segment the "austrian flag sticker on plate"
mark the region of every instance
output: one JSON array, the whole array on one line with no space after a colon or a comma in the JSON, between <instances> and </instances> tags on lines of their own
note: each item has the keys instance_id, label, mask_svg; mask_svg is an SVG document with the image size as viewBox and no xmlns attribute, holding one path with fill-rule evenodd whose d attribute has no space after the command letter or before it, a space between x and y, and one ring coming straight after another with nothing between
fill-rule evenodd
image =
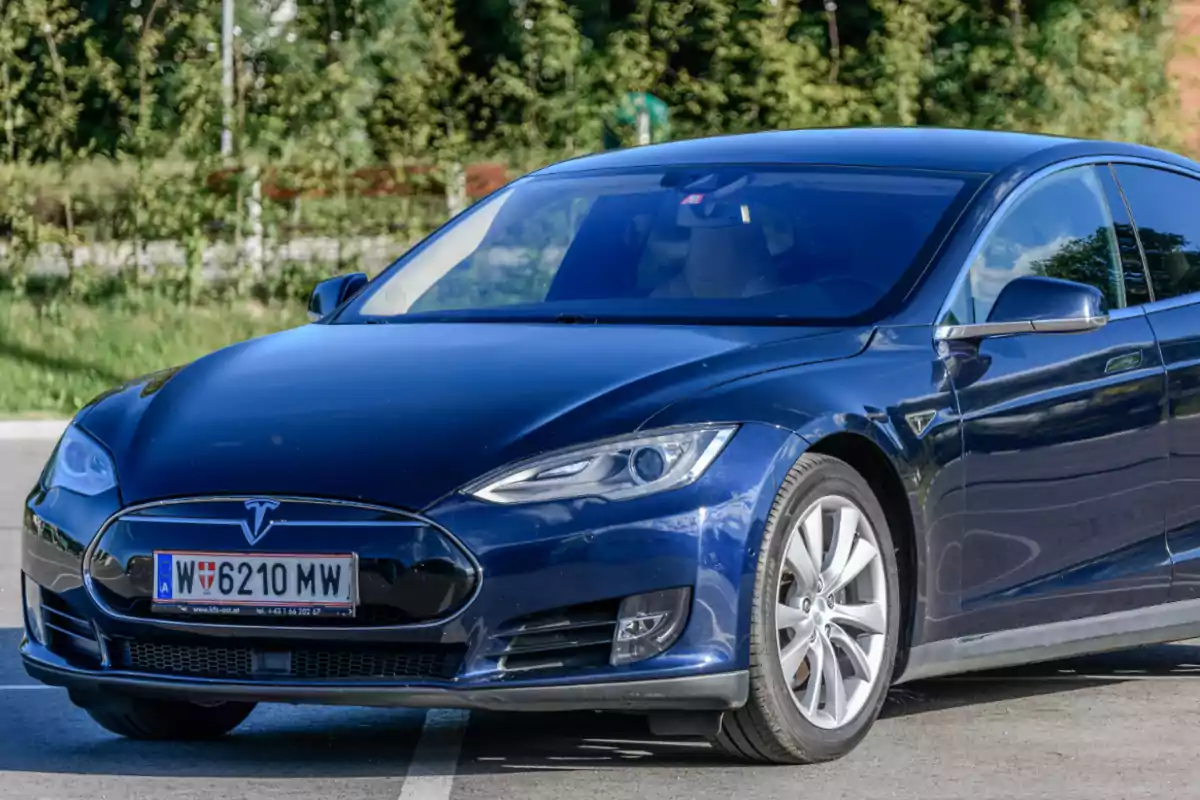
<instances>
[{"instance_id":1,"label":"austrian flag sticker on plate","mask_svg":"<svg viewBox=\"0 0 1200 800\"><path fill-rule=\"evenodd\" d=\"M216 563L212 561L202 562L197 562L197 575L201 588L206 590L211 589L216 573Z\"/></svg>"}]
</instances>

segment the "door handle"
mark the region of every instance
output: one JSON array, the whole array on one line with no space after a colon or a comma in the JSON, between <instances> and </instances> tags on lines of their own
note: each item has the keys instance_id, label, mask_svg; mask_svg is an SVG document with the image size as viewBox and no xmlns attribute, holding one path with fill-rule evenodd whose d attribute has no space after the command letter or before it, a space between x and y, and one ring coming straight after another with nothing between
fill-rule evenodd
<instances>
[{"instance_id":1,"label":"door handle","mask_svg":"<svg viewBox=\"0 0 1200 800\"><path fill-rule=\"evenodd\" d=\"M1107 362L1105 368L1105 373L1110 374L1135 369L1141 365L1142 361L1142 351L1137 351L1130 353L1124 354L1112 357Z\"/></svg>"}]
</instances>

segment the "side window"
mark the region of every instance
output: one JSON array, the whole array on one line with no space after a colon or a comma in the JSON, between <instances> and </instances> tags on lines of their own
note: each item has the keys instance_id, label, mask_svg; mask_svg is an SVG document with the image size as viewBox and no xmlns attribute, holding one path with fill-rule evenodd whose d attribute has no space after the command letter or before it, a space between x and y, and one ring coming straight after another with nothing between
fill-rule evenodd
<instances>
[{"instance_id":1,"label":"side window","mask_svg":"<svg viewBox=\"0 0 1200 800\"><path fill-rule=\"evenodd\" d=\"M1146 167L1118 165L1114 168L1122 188L1125 193L1145 254L1155 299L1165 299L1200 291L1200 181L1167 171Z\"/></svg>"},{"instance_id":2,"label":"side window","mask_svg":"<svg viewBox=\"0 0 1200 800\"><path fill-rule=\"evenodd\" d=\"M1127 306L1136 306L1150 301L1149 283L1141 252L1128 209L1126 199L1122 196L1111 168L1096 168L1104 186L1108 204L1114 223L1124 275L1125 301Z\"/></svg>"},{"instance_id":3,"label":"side window","mask_svg":"<svg viewBox=\"0 0 1200 800\"><path fill-rule=\"evenodd\" d=\"M1063 171L1042 179L1009 208L983 244L973 264L964 290L970 296L958 298L954 306L954 316L962 321L985 322L1001 290L1015 278L1032 275L1060 278L1092 285L1104 293L1111 309L1125 306L1124 287L1116 235L1097 167L1087 166Z\"/></svg>"}]
</instances>

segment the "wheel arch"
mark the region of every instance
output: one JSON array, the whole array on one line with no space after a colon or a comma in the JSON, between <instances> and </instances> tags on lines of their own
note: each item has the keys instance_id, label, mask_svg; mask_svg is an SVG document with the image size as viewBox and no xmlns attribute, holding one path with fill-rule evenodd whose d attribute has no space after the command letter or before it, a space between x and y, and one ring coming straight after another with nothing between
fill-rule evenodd
<instances>
[{"instance_id":1,"label":"wheel arch","mask_svg":"<svg viewBox=\"0 0 1200 800\"><path fill-rule=\"evenodd\" d=\"M864 478L882 505L897 552L897 564L900 576L901 621L894 676L903 675L912 641L919 577L919 563L915 524L908 491L893 460L881 446L864 434L840 430L816 440L806 452L831 456L848 464Z\"/></svg>"}]
</instances>

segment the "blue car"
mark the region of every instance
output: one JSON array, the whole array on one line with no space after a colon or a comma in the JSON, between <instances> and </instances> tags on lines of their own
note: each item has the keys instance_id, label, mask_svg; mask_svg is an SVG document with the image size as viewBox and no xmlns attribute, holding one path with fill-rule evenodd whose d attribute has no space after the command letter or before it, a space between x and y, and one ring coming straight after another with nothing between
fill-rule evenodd
<instances>
[{"instance_id":1,"label":"blue car","mask_svg":"<svg viewBox=\"0 0 1200 800\"><path fill-rule=\"evenodd\" d=\"M796 764L842 757L866 736L892 684L1200 635L1200 164L1148 147L1031 135L926 129L852 129L751 134L640 147L563 162L517 180L456 217L372 280L358 273L319 283L309 303L313 324L245 342L111 390L72 420L26 503L23 540L24 666L34 678L61 687L105 729L139 739L207 738L229 733L261 702L547 711L597 709L645 714L658 734L707 736L733 757Z\"/></svg>"}]
</instances>

